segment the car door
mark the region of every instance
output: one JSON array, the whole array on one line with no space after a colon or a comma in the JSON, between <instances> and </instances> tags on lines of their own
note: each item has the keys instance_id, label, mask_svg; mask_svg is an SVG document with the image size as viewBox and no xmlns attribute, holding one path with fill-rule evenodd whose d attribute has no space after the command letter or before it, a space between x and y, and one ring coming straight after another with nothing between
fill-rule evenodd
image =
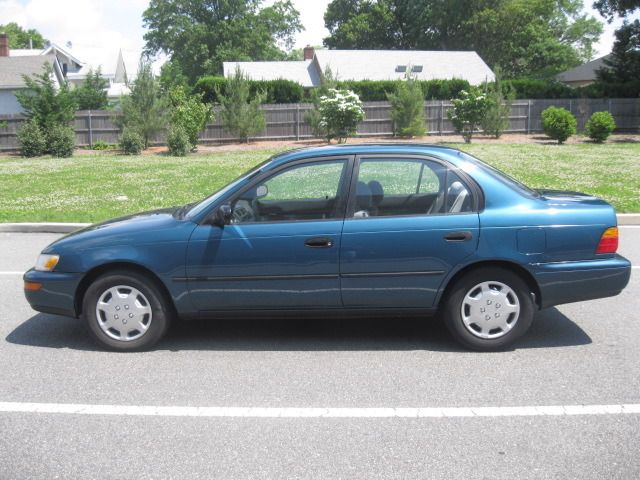
<instances>
[{"instance_id":1,"label":"car door","mask_svg":"<svg viewBox=\"0 0 640 480\"><path fill-rule=\"evenodd\" d=\"M339 271L339 246L353 157L333 157L300 161L261 175L241 191L222 202L231 205L232 216L229 224L223 226L201 225L196 228L190 241L187 254L187 274L190 295L197 310L204 311L298 308L322 308L341 307Z\"/></svg>"},{"instance_id":2,"label":"car door","mask_svg":"<svg viewBox=\"0 0 640 480\"><path fill-rule=\"evenodd\" d=\"M429 308L433 306L436 295L444 278L453 267L475 252L478 243L479 225L478 211L479 191L464 174L435 159L412 157L371 155L358 157L354 169L349 205L344 225L340 253L342 299L345 307L406 308Z\"/></svg>"}]
</instances>

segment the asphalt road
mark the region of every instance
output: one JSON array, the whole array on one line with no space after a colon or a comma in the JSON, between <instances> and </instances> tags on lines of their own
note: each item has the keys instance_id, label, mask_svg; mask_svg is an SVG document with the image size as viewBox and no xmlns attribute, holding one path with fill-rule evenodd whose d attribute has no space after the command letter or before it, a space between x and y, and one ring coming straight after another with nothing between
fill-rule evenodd
<instances>
[{"instance_id":1,"label":"asphalt road","mask_svg":"<svg viewBox=\"0 0 640 480\"><path fill-rule=\"evenodd\" d=\"M15 273L29 268L42 248L57 237L53 234L1 234L0 242L0 402L141 406L306 408L493 407L557 405L640 404L640 269L634 269L629 287L618 297L563 306L538 313L530 333L509 352L482 354L461 350L438 323L418 320L309 320L197 322L175 325L166 340L153 352L134 354L110 354L96 349L77 320L33 312L23 298L21 276ZM634 479L640 477L640 414L431 418L311 418L209 417L28 413L0 412L0 479L103 478L268 478L383 478L510 479L519 478ZM640 228L622 228L621 253L640 267Z\"/></svg>"}]
</instances>

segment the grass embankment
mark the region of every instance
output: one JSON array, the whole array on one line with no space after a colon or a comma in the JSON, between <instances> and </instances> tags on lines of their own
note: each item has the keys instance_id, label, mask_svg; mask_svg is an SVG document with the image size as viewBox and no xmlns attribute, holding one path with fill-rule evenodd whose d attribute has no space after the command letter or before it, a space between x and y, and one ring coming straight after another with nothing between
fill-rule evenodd
<instances>
[{"instance_id":1,"label":"grass embankment","mask_svg":"<svg viewBox=\"0 0 640 480\"><path fill-rule=\"evenodd\" d=\"M36 159L0 158L0 222L54 221L61 222L93 222L138 211L188 203L205 197L277 151L273 149L214 153L177 158L160 155L133 156L103 155L76 156L68 159L40 158ZM489 144L453 145L471 153L513 176L529 186L580 191L600 196L613 204L619 212L640 212L640 144L634 143L600 145L589 144L569 145L509 144Z\"/></svg>"}]
</instances>

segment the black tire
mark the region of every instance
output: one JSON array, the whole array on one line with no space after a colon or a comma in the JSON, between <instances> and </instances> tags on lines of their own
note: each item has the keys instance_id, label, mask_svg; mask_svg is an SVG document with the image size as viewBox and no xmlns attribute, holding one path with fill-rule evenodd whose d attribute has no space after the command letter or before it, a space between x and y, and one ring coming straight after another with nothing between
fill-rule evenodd
<instances>
[{"instance_id":1,"label":"black tire","mask_svg":"<svg viewBox=\"0 0 640 480\"><path fill-rule=\"evenodd\" d=\"M85 293L82 306L83 317L91 337L101 346L109 350L126 352L147 350L159 342L165 334L173 317L173 310L167 300L153 280L142 274L136 272L124 270L119 270L106 273L94 280ZM139 338L128 340L120 340L110 337L100 326L96 310L97 302L105 291L116 286L125 286L132 287L142 293L148 302L151 312L148 328Z\"/></svg>"},{"instance_id":2,"label":"black tire","mask_svg":"<svg viewBox=\"0 0 640 480\"><path fill-rule=\"evenodd\" d=\"M533 320L534 312L534 305L529 288L524 280L516 274L506 269L495 267L487 267L471 271L458 280L445 297L442 312L443 319L447 327L455 339L464 346L475 351L501 351L511 345L529 329ZM465 296L476 286L484 282L499 282L509 287L517 296L520 310L511 329L497 338L480 338L477 333L473 334L463 321L462 308Z\"/></svg>"}]
</instances>

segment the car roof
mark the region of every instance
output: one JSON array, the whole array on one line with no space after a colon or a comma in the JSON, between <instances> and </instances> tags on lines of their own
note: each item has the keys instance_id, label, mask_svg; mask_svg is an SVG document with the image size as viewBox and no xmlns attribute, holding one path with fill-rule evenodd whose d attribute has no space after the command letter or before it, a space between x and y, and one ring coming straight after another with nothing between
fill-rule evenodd
<instances>
[{"instance_id":1,"label":"car roof","mask_svg":"<svg viewBox=\"0 0 640 480\"><path fill-rule=\"evenodd\" d=\"M456 158L461 151L448 146L414 143L363 143L365 144L341 145L329 145L318 147L308 147L287 151L276 155L265 165L265 169L271 169L290 162L303 159L324 156L352 155L384 153L407 154L414 154L430 155L441 158L446 158L452 160Z\"/></svg>"}]
</instances>

